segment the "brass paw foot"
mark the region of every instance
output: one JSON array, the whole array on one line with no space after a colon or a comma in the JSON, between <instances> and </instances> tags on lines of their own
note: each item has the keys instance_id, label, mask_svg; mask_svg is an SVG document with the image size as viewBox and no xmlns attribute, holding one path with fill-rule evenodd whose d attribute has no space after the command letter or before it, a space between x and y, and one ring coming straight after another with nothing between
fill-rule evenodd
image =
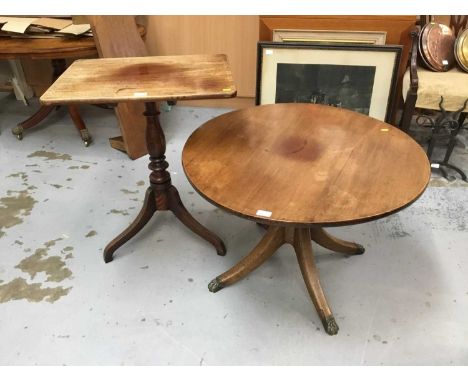
<instances>
[{"instance_id":1,"label":"brass paw foot","mask_svg":"<svg viewBox=\"0 0 468 382\"><path fill-rule=\"evenodd\" d=\"M218 279L219 278L215 278L209 283L208 287L209 291L215 293L223 288L222 282L221 284Z\"/></svg>"},{"instance_id":2,"label":"brass paw foot","mask_svg":"<svg viewBox=\"0 0 468 382\"><path fill-rule=\"evenodd\" d=\"M339 328L333 316L327 316L323 321L323 325L325 330L327 334L332 335L336 335L338 332Z\"/></svg>"},{"instance_id":3,"label":"brass paw foot","mask_svg":"<svg viewBox=\"0 0 468 382\"><path fill-rule=\"evenodd\" d=\"M356 243L357 248L358 247L355 254L358 255L364 254L365 250L364 246L361 245Z\"/></svg>"}]
</instances>

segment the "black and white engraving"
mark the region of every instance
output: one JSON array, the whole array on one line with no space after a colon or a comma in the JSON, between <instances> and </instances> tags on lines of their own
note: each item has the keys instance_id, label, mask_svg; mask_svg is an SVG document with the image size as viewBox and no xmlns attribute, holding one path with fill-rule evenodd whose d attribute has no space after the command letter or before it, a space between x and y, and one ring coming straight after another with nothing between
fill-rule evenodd
<instances>
[{"instance_id":1,"label":"black and white engraving","mask_svg":"<svg viewBox=\"0 0 468 382\"><path fill-rule=\"evenodd\" d=\"M278 63L277 68L277 77L275 103L306 103L323 104L346 108L364 114L369 115L376 68L375 66L357 66L343 65Z\"/></svg>"}]
</instances>

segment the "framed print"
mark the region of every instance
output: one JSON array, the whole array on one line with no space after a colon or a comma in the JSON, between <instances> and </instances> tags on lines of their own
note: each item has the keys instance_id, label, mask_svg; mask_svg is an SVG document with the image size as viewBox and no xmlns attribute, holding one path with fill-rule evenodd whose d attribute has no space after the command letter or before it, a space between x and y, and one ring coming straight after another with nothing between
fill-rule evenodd
<instances>
[{"instance_id":1,"label":"framed print","mask_svg":"<svg viewBox=\"0 0 468 382\"><path fill-rule=\"evenodd\" d=\"M350 109L386 122L390 119L394 102L396 83L402 48L401 46L387 45L352 45L348 44L334 45L313 44L301 42L258 42L256 104L287 103L306 103L323 104Z\"/></svg>"},{"instance_id":2,"label":"framed print","mask_svg":"<svg viewBox=\"0 0 468 382\"><path fill-rule=\"evenodd\" d=\"M333 30L312 30L290 29L273 29L273 41L288 42L306 42L320 44L362 44L385 45L387 31L355 31Z\"/></svg>"}]
</instances>

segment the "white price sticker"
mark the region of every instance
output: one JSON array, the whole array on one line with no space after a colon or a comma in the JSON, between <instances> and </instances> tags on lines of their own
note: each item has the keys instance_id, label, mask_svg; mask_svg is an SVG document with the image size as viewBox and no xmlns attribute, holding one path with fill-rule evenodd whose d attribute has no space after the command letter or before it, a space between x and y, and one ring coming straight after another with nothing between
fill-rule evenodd
<instances>
[{"instance_id":1,"label":"white price sticker","mask_svg":"<svg viewBox=\"0 0 468 382\"><path fill-rule=\"evenodd\" d=\"M256 215L258 216L267 217L271 217L272 213L271 211L261 210L257 210Z\"/></svg>"},{"instance_id":2,"label":"white price sticker","mask_svg":"<svg viewBox=\"0 0 468 382\"><path fill-rule=\"evenodd\" d=\"M440 166L440 164L436 163L432 163L431 166L431 168L439 168Z\"/></svg>"}]
</instances>

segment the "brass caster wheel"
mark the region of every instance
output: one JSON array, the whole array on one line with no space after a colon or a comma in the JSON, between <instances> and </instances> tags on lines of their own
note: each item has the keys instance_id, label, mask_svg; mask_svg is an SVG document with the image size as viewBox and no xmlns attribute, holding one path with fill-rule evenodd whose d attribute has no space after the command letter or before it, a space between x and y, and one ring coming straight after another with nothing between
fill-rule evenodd
<instances>
[{"instance_id":1,"label":"brass caster wheel","mask_svg":"<svg viewBox=\"0 0 468 382\"><path fill-rule=\"evenodd\" d=\"M22 140L23 138L23 130L24 130L22 126L18 125L13 128L12 129L12 134L15 135L18 140Z\"/></svg>"},{"instance_id":2,"label":"brass caster wheel","mask_svg":"<svg viewBox=\"0 0 468 382\"><path fill-rule=\"evenodd\" d=\"M85 130L80 130L80 134L82 139L85 146L86 147L87 147L91 144L92 140L92 139L88 131L84 129Z\"/></svg>"}]
</instances>

